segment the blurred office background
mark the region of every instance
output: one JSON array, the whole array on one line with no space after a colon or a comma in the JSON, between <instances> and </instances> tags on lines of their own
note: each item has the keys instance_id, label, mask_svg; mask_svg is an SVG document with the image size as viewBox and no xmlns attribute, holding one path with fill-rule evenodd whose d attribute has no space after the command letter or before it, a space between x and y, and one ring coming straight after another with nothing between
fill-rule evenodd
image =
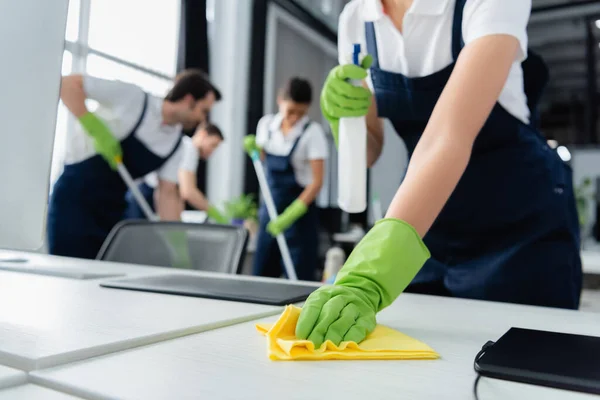
<instances>
[{"instance_id":1,"label":"blurred office background","mask_svg":"<svg viewBox=\"0 0 600 400\"><path fill-rule=\"evenodd\" d=\"M140 0L70 0L63 66L63 73L84 73L136 83L152 94L163 95L178 71L186 67L196 67L207 71L224 96L211 115L211 120L222 127L226 140L208 164L201 163L198 173L199 186L213 202L222 202L245 193L258 193L258 183L250 162L242 150L243 136L254 132L257 122L264 114L276 111L276 90L288 78L297 74L309 78L317 94L330 68L337 64L336 38L338 17L347 0L167 0L151 2ZM580 0L533 0L529 31L530 46L544 58L549 67L550 83L542 99L541 124L543 132L565 161L571 164L578 193L586 251L598 251L600 188L596 183L600 177L599 86L598 67L600 47L600 1ZM386 125L384 153L369 174L369 197L378 198L384 213L401 180L407 165L406 149L390 125ZM353 223L365 230L374 220L373 203L363 215L343 216L336 204L336 155L330 138L331 156L327 165L326 181L317 203L321 209L324 229L330 238L333 233L347 231ZM73 128L74 122L61 104L58 111L52 182L61 171L67 132ZM328 130L315 101L309 115Z\"/></svg>"}]
</instances>

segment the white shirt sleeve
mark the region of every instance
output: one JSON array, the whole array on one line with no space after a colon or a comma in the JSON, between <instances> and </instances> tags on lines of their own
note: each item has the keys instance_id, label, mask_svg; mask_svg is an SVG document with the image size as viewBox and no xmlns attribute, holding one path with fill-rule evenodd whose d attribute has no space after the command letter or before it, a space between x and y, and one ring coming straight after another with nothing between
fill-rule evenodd
<instances>
[{"instance_id":1,"label":"white shirt sleeve","mask_svg":"<svg viewBox=\"0 0 600 400\"><path fill-rule=\"evenodd\" d=\"M184 145L182 142L174 153L161 167L157 172L158 178L162 180L174 183L178 183L178 172L184 156Z\"/></svg>"},{"instance_id":2,"label":"white shirt sleeve","mask_svg":"<svg viewBox=\"0 0 600 400\"><path fill-rule=\"evenodd\" d=\"M305 133L306 137L306 155L308 160L323 160L328 158L329 154L329 148L327 140L324 132L320 124L312 122Z\"/></svg>"},{"instance_id":3,"label":"white shirt sleeve","mask_svg":"<svg viewBox=\"0 0 600 400\"><path fill-rule=\"evenodd\" d=\"M504 34L513 36L519 40L520 47L520 51L515 61L520 62L526 60L528 43L527 28L531 10L532 0L468 0L465 6L463 18L463 37L466 45L467 44L479 38L490 35Z\"/></svg>"},{"instance_id":4,"label":"white shirt sleeve","mask_svg":"<svg viewBox=\"0 0 600 400\"><path fill-rule=\"evenodd\" d=\"M268 126L271 121L273 117L272 115L264 115L259 121L257 125L256 132L256 143L260 148L264 148L268 140L268 134L269 128Z\"/></svg>"},{"instance_id":5,"label":"white shirt sleeve","mask_svg":"<svg viewBox=\"0 0 600 400\"><path fill-rule=\"evenodd\" d=\"M200 157L198 151L194 145L192 139L186 136L182 138L181 146L183 147L183 152L180 166L179 169L195 173L197 171Z\"/></svg>"},{"instance_id":6,"label":"white shirt sleeve","mask_svg":"<svg viewBox=\"0 0 600 400\"><path fill-rule=\"evenodd\" d=\"M144 91L138 86L120 81L103 79L91 76L83 76L83 82L84 90L87 98L94 100L108 108L122 108L134 106L135 110L131 110L131 112L140 111L143 104Z\"/></svg>"}]
</instances>

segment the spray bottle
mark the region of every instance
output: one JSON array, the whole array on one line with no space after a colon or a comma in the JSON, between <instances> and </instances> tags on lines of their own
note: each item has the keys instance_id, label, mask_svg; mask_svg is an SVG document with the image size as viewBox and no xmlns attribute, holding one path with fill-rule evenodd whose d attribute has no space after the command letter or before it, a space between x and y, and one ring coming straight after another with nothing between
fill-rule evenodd
<instances>
[{"instance_id":1,"label":"spray bottle","mask_svg":"<svg viewBox=\"0 0 600 400\"><path fill-rule=\"evenodd\" d=\"M364 211L367 206L367 136L366 117L349 117L341 118L339 122L338 155L338 204L342 210L348 213L359 213ZM352 62L356 65L360 65L360 56L361 48L360 44L354 44L352 58ZM356 86L360 86L362 82L351 82Z\"/></svg>"}]
</instances>

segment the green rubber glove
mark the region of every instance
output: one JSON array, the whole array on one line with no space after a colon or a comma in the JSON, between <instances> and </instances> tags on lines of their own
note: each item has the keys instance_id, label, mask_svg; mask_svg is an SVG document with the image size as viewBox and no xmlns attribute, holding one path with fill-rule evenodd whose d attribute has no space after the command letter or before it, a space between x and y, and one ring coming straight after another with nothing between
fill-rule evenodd
<instances>
[{"instance_id":1,"label":"green rubber glove","mask_svg":"<svg viewBox=\"0 0 600 400\"><path fill-rule=\"evenodd\" d=\"M322 114L329 123L331 127L336 146L338 145L339 123L339 119L345 117L358 117L367 115L371 100L372 95L369 90L361 86L354 86L349 80L364 80L367 76L367 69L372 65L372 57L368 54L363 60L360 66L352 64L339 65L332 69L329 74L321 91L320 102Z\"/></svg>"},{"instance_id":2,"label":"green rubber glove","mask_svg":"<svg viewBox=\"0 0 600 400\"><path fill-rule=\"evenodd\" d=\"M403 221L395 219L382 219L376 223L355 248L338 274L334 285L323 286L311 294L304 305L296 327L296 335L298 339L308 339L318 347L327 339L338 345L343 341L362 342L376 327L376 314L389 305L403 292L430 256L430 253L413 227Z\"/></svg>"},{"instance_id":3,"label":"green rubber glove","mask_svg":"<svg viewBox=\"0 0 600 400\"><path fill-rule=\"evenodd\" d=\"M99 154L108 162L112 169L117 169L117 160L122 160L122 151L120 143L113 135L109 129L97 116L90 112L88 112L79 118L79 122L84 129L93 139L94 147Z\"/></svg>"},{"instance_id":4,"label":"green rubber glove","mask_svg":"<svg viewBox=\"0 0 600 400\"><path fill-rule=\"evenodd\" d=\"M252 157L252 155L254 151L258 151L260 153L261 149L256 143L256 139L255 135L247 135L244 139L244 148L247 153Z\"/></svg>"},{"instance_id":5,"label":"green rubber glove","mask_svg":"<svg viewBox=\"0 0 600 400\"><path fill-rule=\"evenodd\" d=\"M228 224L229 220L215 207L213 205L209 205L208 209L207 210L207 216L216 222L220 224Z\"/></svg>"},{"instance_id":6,"label":"green rubber glove","mask_svg":"<svg viewBox=\"0 0 600 400\"><path fill-rule=\"evenodd\" d=\"M301 217L307 212L308 208L301 200L297 199L291 205L287 207L284 211L279 217L274 220L269 222L267 226L267 230L272 236L276 236L283 232L293 224L297 220Z\"/></svg>"}]
</instances>

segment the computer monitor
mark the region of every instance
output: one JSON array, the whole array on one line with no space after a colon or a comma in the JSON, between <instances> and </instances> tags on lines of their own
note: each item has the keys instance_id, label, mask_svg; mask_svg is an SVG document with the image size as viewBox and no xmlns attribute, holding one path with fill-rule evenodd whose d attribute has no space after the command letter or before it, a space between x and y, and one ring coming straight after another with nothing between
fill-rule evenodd
<instances>
[{"instance_id":1,"label":"computer monitor","mask_svg":"<svg viewBox=\"0 0 600 400\"><path fill-rule=\"evenodd\" d=\"M0 0L0 52L2 60L0 64L0 248L24 250L37 250L43 246L48 199L50 170L60 89L62 61L67 18L68 0L41 1L37 0Z\"/></svg>"}]
</instances>

